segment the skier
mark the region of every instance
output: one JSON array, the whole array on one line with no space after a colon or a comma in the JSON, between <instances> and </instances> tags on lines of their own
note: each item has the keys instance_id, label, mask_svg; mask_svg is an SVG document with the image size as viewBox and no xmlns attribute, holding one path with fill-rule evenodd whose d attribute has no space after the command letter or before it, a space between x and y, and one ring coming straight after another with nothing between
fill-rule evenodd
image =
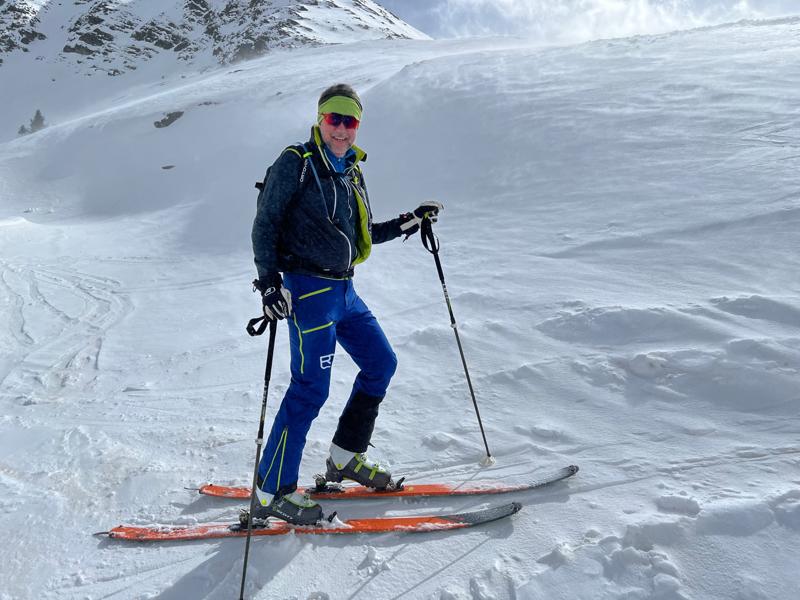
<instances>
[{"instance_id":1,"label":"skier","mask_svg":"<svg viewBox=\"0 0 800 600\"><path fill-rule=\"evenodd\" d=\"M328 396L336 343L340 344L360 369L332 440L326 464L326 478L330 481L349 479L378 490L393 486L390 471L365 455L380 406L398 361L380 326L353 286L354 266L368 259L372 245L416 233L425 217L435 221L442 204L427 201L413 211L386 222L373 223L369 199L360 163L366 159L366 153L354 144L363 111L360 98L350 85L338 84L326 89L319 98L317 119L307 143L286 148L266 173L251 234L258 277L253 286L261 293L264 315L269 319L288 319L292 378L277 414L259 463L254 518L274 516L295 524L314 524L322 518L321 506L296 490L299 468L308 430Z\"/></svg>"}]
</instances>

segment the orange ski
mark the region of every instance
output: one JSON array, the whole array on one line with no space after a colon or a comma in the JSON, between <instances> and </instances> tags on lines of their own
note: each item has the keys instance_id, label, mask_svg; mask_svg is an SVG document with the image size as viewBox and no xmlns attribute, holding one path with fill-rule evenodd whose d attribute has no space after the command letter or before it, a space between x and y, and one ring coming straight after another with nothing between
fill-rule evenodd
<instances>
[{"instance_id":1,"label":"orange ski","mask_svg":"<svg viewBox=\"0 0 800 600\"><path fill-rule=\"evenodd\" d=\"M441 516L424 515L420 516L390 517L359 519L309 526L295 526L283 521L269 520L263 525L254 526L252 536L282 535L292 532L299 534L362 534L396 532L411 533L432 532L468 528L511 516L521 510L521 504L516 502L480 510ZM102 532L95 535L106 535L111 539L134 541L171 541L194 540L234 537L243 537L247 535L247 527L240 524L215 523L190 526L119 526L107 532Z\"/></svg>"},{"instance_id":2,"label":"orange ski","mask_svg":"<svg viewBox=\"0 0 800 600\"><path fill-rule=\"evenodd\" d=\"M406 484L397 489L379 491L361 486L340 486L336 484L298 489L299 492L308 492L313 499L375 499L413 497L430 497L497 494L529 490L537 488L566 479L578 472L579 468L575 464L554 471L541 474L532 481L519 484L487 483L465 483L459 484L437 483ZM250 487L207 484L199 488L199 493L210 496L235 499L250 499Z\"/></svg>"}]
</instances>

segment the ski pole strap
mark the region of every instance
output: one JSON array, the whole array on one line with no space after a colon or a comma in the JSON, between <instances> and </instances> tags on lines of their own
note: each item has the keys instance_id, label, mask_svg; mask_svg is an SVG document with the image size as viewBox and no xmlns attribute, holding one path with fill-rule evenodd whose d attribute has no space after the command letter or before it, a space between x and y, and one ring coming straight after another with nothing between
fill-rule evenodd
<instances>
[{"instance_id":1,"label":"ski pole strap","mask_svg":"<svg viewBox=\"0 0 800 600\"><path fill-rule=\"evenodd\" d=\"M263 334L266 330L269 321L264 314L260 317L254 318L249 321L246 327L247 333L251 336L259 336ZM260 322L261 323L256 329L256 326Z\"/></svg>"},{"instance_id":2,"label":"ski pole strap","mask_svg":"<svg viewBox=\"0 0 800 600\"><path fill-rule=\"evenodd\" d=\"M434 254L438 253L440 245L438 239L433 232L432 227L432 222L427 217L422 220L420 228L420 233L423 245L430 253Z\"/></svg>"}]
</instances>

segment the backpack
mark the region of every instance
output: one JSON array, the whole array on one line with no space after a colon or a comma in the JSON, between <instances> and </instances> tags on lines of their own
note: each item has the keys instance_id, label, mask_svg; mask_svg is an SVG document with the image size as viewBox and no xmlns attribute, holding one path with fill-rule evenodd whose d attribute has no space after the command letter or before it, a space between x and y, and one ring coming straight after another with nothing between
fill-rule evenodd
<instances>
[{"instance_id":1,"label":"backpack","mask_svg":"<svg viewBox=\"0 0 800 600\"><path fill-rule=\"evenodd\" d=\"M306 144L296 144L298 145L289 146L283 151L290 150L298 154L302 158L304 158L303 165L299 175L299 185L295 197L301 196L308 184L308 180L306 176L312 153L306 150ZM263 180L255 183L255 188L259 190L259 200L261 194L266 189L266 185L270 172L271 166L267 170Z\"/></svg>"}]
</instances>

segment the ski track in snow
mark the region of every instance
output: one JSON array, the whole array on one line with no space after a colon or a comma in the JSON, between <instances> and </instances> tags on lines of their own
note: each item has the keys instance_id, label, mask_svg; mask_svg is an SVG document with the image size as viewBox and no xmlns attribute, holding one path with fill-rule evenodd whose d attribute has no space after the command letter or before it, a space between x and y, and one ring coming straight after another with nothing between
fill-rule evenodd
<instances>
[{"instance_id":1,"label":"ski track in snow","mask_svg":"<svg viewBox=\"0 0 800 600\"><path fill-rule=\"evenodd\" d=\"M28 403L36 403L40 397L51 401L64 388L79 386L91 389L92 373L98 371L103 335L131 310L124 300L114 294L115 282L80 273L71 273L62 269L56 272L40 271L5 264L2 273L2 282L14 305L10 333L27 351L16 355L19 363L5 377L3 383L5 393L19 393L19 398ZM82 309L75 317L56 306L65 295L71 304L82 304ZM41 289L45 285L52 290L53 302Z\"/></svg>"},{"instance_id":2,"label":"ski track in snow","mask_svg":"<svg viewBox=\"0 0 800 600\"><path fill-rule=\"evenodd\" d=\"M483 449L432 261L416 240L377 247L355 281L395 347L401 362L375 434L376 451L411 481L523 481L539 468L580 464L578 476L549 488L510 495L526 507L515 518L466 532L305 539L295 535L252 543L248 583L250 598L499 600L548 598L793 600L800 521L800 344L798 122L800 18L544 49L492 49L489 42L359 44L269 57L185 81L0 147L3 205L0 225L0 300L6 318L0 328L0 529L4 534L0 598L222 599L238 593L243 544L235 540L147 545L99 540L89 534L118 524L189 523L235 518L239 505L183 490L207 481L245 484L250 476L265 343L243 335L243 324L258 306L249 290L252 183L286 142L304 135L314 90L327 83L331 56L341 60L366 100L363 145L374 154L366 168L377 219L388 218L423 197L440 197L447 206L437 227L449 290L496 464L488 470L477 467ZM328 404L310 431L301 477L307 482L322 463L356 367L339 352ZM345 516L461 511L494 502L496 497L342 503L325 505ZM270 397L269 420L288 382L285 331L281 326ZM175 107L190 108L182 119L156 135L151 121Z\"/></svg>"}]
</instances>

